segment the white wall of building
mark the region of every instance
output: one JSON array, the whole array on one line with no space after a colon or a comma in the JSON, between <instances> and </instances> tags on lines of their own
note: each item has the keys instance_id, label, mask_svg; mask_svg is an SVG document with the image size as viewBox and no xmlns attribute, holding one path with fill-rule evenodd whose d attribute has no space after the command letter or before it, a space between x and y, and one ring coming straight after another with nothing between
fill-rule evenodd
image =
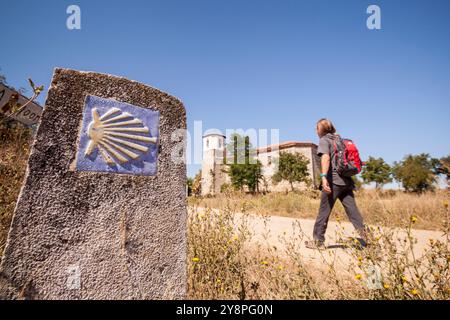
<instances>
[{"instance_id":1,"label":"white wall of building","mask_svg":"<svg viewBox=\"0 0 450 320\"><path fill-rule=\"evenodd\" d=\"M258 160L262 162L262 172L264 178L260 185L259 191L280 192L289 191L291 187L288 181L282 181L277 184L272 183L271 177L275 174L277 168L276 164L278 160L280 152L299 153L303 155L309 160L308 171L310 176L311 184L299 183L295 183L294 186L297 189L304 189L311 186L314 186L316 182L315 177L319 172L320 165L319 160L316 154L317 146L313 144L305 143L294 143L289 147L284 147L280 150L260 151L257 156ZM203 136L203 151L202 174L202 195L214 195L220 193L221 186L225 183L231 182L227 173L222 171L227 168L223 163L223 158L226 152L225 137L219 134L212 134ZM263 147L258 150L266 150Z\"/></svg>"}]
</instances>

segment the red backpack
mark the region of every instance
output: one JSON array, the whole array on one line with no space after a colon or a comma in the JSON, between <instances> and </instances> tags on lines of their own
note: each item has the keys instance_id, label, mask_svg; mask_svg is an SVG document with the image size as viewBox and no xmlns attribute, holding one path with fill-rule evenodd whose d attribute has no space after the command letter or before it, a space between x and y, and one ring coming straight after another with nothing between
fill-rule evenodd
<instances>
[{"instance_id":1,"label":"red backpack","mask_svg":"<svg viewBox=\"0 0 450 320\"><path fill-rule=\"evenodd\" d=\"M351 139L342 139L339 135L335 135L334 142L334 149L335 155L333 168L335 169L340 176L346 177L350 177L361 172L362 162L360 158L358 149Z\"/></svg>"}]
</instances>

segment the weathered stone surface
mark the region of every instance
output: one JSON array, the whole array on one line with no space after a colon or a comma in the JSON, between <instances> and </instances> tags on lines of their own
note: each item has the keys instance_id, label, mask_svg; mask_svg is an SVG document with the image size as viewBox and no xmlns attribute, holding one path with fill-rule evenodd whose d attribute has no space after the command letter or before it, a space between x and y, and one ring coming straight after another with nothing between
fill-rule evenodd
<instances>
[{"instance_id":1,"label":"weathered stone surface","mask_svg":"<svg viewBox=\"0 0 450 320\"><path fill-rule=\"evenodd\" d=\"M175 144L170 140L173 130L186 128L185 109L179 100L158 90L127 79L101 74L56 68L34 145L28 163L27 175L17 205L0 269L0 297L4 299L24 298L29 299L139 299L184 298L186 290L186 213L185 190L186 169L184 163L174 163L170 158ZM74 169L86 95L116 100L145 108L159 111L159 150L156 175L150 176L96 172L78 171Z\"/></svg>"}]
</instances>

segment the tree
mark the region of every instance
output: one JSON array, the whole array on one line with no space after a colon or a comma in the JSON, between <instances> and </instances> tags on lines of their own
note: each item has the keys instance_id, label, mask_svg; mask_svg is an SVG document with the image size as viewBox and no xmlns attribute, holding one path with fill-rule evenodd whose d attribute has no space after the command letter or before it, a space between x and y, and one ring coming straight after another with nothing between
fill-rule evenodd
<instances>
[{"instance_id":1,"label":"tree","mask_svg":"<svg viewBox=\"0 0 450 320\"><path fill-rule=\"evenodd\" d=\"M446 176L447 182L448 184L450 181L450 155L441 158L437 164L436 168L438 173Z\"/></svg>"},{"instance_id":2,"label":"tree","mask_svg":"<svg viewBox=\"0 0 450 320\"><path fill-rule=\"evenodd\" d=\"M375 182L375 188L378 189L387 183L392 182L391 172L392 170L389 164L388 164L381 158L369 157L362 169L361 176L365 184L371 183Z\"/></svg>"},{"instance_id":3,"label":"tree","mask_svg":"<svg viewBox=\"0 0 450 320\"><path fill-rule=\"evenodd\" d=\"M262 172L262 164L258 159L255 164L247 164L245 168L245 181L249 191L253 193L258 192L259 192L259 184L263 177Z\"/></svg>"},{"instance_id":4,"label":"tree","mask_svg":"<svg viewBox=\"0 0 450 320\"><path fill-rule=\"evenodd\" d=\"M187 196L193 195L192 194L192 190L193 180L194 182L193 178L189 177L188 176L186 181L187 191Z\"/></svg>"},{"instance_id":5,"label":"tree","mask_svg":"<svg viewBox=\"0 0 450 320\"><path fill-rule=\"evenodd\" d=\"M431 158L429 154L423 153L418 155L408 155L400 162L395 162L393 168L393 174L395 179L402 184L406 191L419 192L417 193L433 189L433 185L436 181L437 171L436 165L439 160Z\"/></svg>"},{"instance_id":6,"label":"tree","mask_svg":"<svg viewBox=\"0 0 450 320\"><path fill-rule=\"evenodd\" d=\"M246 185L246 180L245 165L243 164L230 164L227 172L230 178L231 182L231 184L235 190L244 191L245 183Z\"/></svg>"},{"instance_id":7,"label":"tree","mask_svg":"<svg viewBox=\"0 0 450 320\"><path fill-rule=\"evenodd\" d=\"M192 183L192 194L197 197L199 197L201 194L201 169L195 176Z\"/></svg>"},{"instance_id":8,"label":"tree","mask_svg":"<svg viewBox=\"0 0 450 320\"><path fill-rule=\"evenodd\" d=\"M231 184L235 190L243 191L246 186L250 192L259 192L259 183L262 178L262 165L260 161L254 158L256 153L250 142L250 140L248 136L243 137L235 133L230 138L231 142L227 146L227 160L228 168L226 171L231 179Z\"/></svg>"},{"instance_id":9,"label":"tree","mask_svg":"<svg viewBox=\"0 0 450 320\"><path fill-rule=\"evenodd\" d=\"M256 152L252 145L248 136L243 137L237 133L235 133L230 136L230 143L228 143L226 148L227 150L227 154L226 158L229 164L244 164L248 163L252 164L256 163L255 155L256 157Z\"/></svg>"},{"instance_id":10,"label":"tree","mask_svg":"<svg viewBox=\"0 0 450 320\"><path fill-rule=\"evenodd\" d=\"M305 156L299 153L295 153L281 152L278 161L278 170L272 177L272 181L277 184L283 180L289 181L292 191L294 191L294 182L307 182L310 180L309 177L308 167L309 161Z\"/></svg>"},{"instance_id":11,"label":"tree","mask_svg":"<svg viewBox=\"0 0 450 320\"><path fill-rule=\"evenodd\" d=\"M357 190L358 190L362 189L363 185L363 181L361 181L356 175L351 177L354 183L356 191Z\"/></svg>"}]
</instances>

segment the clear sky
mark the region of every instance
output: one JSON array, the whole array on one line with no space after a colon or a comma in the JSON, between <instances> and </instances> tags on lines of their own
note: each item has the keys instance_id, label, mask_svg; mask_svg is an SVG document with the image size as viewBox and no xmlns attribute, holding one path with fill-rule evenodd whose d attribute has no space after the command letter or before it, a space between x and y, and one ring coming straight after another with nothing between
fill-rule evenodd
<instances>
[{"instance_id":1,"label":"clear sky","mask_svg":"<svg viewBox=\"0 0 450 320\"><path fill-rule=\"evenodd\" d=\"M119 75L154 86L181 99L187 108L188 126L191 131L195 120L203 120L203 129L216 128L224 131L228 128L275 128L280 130L280 140L317 141L314 125L321 116L332 119L341 134L356 141L364 158L370 155L382 157L389 162L402 159L405 154L426 152L437 158L450 153L450 1L377 0L289 1L196 0L122 1L48 1L0 0L0 69L14 87L27 87L26 79L31 76L37 84L49 85L54 67L64 67ZM71 3L81 7L81 30L67 30L66 25L66 9ZM366 28L367 8L371 3L381 7L381 30L370 30ZM188 175L193 176L200 165L188 165ZM43 105L45 93L38 100Z\"/></svg>"}]
</instances>

